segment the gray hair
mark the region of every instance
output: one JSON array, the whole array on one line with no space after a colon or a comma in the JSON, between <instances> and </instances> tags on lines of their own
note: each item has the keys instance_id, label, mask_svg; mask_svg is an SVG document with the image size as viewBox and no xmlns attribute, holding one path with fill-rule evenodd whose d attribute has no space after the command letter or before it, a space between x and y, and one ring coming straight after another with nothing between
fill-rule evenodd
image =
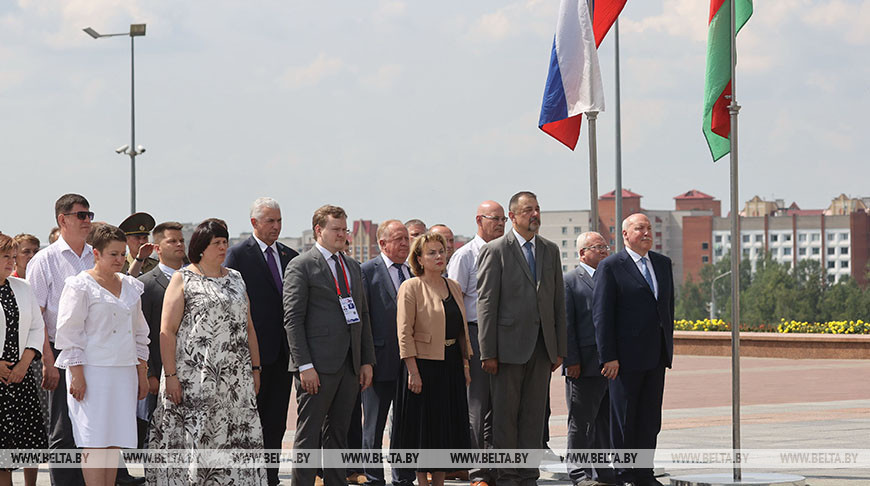
<instances>
[{"instance_id":1,"label":"gray hair","mask_svg":"<svg viewBox=\"0 0 870 486\"><path fill-rule=\"evenodd\" d=\"M577 250L578 252L582 249L586 247L588 242L591 237L596 236L600 237L604 239L600 233L592 231L588 231L590 232L585 232L581 234L577 237Z\"/></svg>"},{"instance_id":2,"label":"gray hair","mask_svg":"<svg viewBox=\"0 0 870 486\"><path fill-rule=\"evenodd\" d=\"M280 207L277 201L270 197L259 197L252 203L250 211L250 217L255 219L259 219L262 215L262 209L265 208L274 209L280 211Z\"/></svg>"}]
</instances>

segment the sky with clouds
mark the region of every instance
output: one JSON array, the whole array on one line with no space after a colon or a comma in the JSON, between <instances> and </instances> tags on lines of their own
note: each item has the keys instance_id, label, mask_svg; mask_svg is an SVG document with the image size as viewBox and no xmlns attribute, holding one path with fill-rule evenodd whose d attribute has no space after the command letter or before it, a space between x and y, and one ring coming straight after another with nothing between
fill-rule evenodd
<instances>
[{"instance_id":1,"label":"sky with clouds","mask_svg":"<svg viewBox=\"0 0 870 486\"><path fill-rule=\"evenodd\" d=\"M117 224L129 214L129 158L113 152L130 138L130 38L91 39L81 29L89 26L101 33L125 32L130 23L147 23L147 37L136 38L136 141L148 149L137 161L138 207L160 220L198 221L211 216L227 219L231 235L249 230L248 206L257 196L270 195L282 203L285 237L309 228L312 211L325 202L344 206L351 219L421 218L428 223L444 222L463 235L475 232L473 214L479 201L492 198L504 203L516 190L535 190L543 209L586 209L589 203L586 129L575 153L539 131L537 125L558 7L557 0L411 2L399 0L288 1L284 0L233 1L9 0L0 3L0 152L4 209L0 227L4 233L31 232L43 239L53 222L53 203L60 194L77 191L89 199L98 219ZM781 198L805 208L825 207L836 195L869 196L870 167L860 149L870 103L870 0L755 0L755 13L739 36L738 100L740 104L740 198ZM675 195L696 187L729 205L728 158L712 163L700 129L708 4L706 0L630 0L621 16L623 185L643 195L644 208L670 209ZM613 33L599 48L608 109L599 116L599 185L601 192L612 190L614 177Z\"/></svg>"}]
</instances>

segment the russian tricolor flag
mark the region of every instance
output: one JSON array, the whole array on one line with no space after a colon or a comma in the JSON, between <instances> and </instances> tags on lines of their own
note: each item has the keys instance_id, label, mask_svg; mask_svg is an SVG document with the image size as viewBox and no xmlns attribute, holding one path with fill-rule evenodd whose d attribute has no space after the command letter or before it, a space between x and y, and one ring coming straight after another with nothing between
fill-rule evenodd
<instances>
[{"instance_id":1,"label":"russian tricolor flag","mask_svg":"<svg viewBox=\"0 0 870 486\"><path fill-rule=\"evenodd\" d=\"M562 0L553 45L549 70L538 127L574 151L578 140L583 112L604 112L604 97L595 38L586 0Z\"/></svg>"}]
</instances>

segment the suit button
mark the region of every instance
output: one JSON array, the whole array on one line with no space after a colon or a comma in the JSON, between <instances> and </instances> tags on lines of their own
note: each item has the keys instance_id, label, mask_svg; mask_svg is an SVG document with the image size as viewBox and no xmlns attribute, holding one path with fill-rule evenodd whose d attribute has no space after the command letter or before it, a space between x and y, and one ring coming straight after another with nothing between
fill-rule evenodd
<instances>
[{"instance_id":1,"label":"suit button","mask_svg":"<svg viewBox=\"0 0 870 486\"><path fill-rule=\"evenodd\" d=\"M112 332L114 335L117 331L118 330L113 330Z\"/></svg>"}]
</instances>

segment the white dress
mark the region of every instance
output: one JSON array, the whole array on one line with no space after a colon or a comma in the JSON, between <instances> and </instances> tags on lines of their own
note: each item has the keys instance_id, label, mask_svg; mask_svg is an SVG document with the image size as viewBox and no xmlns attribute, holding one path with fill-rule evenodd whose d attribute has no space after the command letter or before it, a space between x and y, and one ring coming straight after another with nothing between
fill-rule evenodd
<instances>
[{"instance_id":1,"label":"white dress","mask_svg":"<svg viewBox=\"0 0 870 486\"><path fill-rule=\"evenodd\" d=\"M84 397L80 402L68 394L67 399L76 447L97 448L112 447L135 448L137 443L136 411L138 387L137 362L148 358L149 328L142 313L140 297L143 291L143 284L131 276L118 274L122 281L121 295L117 297L101 286L86 271L67 279L59 304L56 346L61 350L56 362L57 367L67 369L67 383L71 383L70 366L82 365L86 384Z\"/></svg>"}]
</instances>

